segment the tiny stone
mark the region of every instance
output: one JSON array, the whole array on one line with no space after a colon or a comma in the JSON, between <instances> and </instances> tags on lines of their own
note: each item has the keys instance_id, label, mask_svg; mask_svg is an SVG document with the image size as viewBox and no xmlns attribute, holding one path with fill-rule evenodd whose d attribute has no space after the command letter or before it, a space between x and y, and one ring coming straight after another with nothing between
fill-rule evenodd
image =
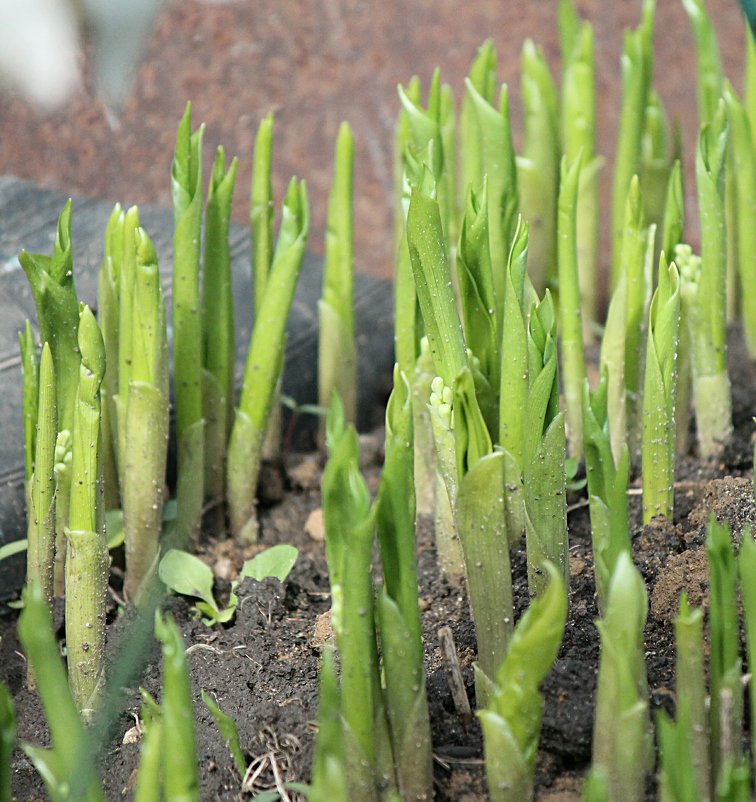
<instances>
[{"instance_id":1,"label":"tiny stone","mask_svg":"<svg viewBox=\"0 0 756 802\"><path fill-rule=\"evenodd\" d=\"M310 458L306 458L288 470L288 475L290 480L294 486L306 490L316 489L319 486L321 477L321 470L317 459Z\"/></svg>"},{"instance_id":2,"label":"tiny stone","mask_svg":"<svg viewBox=\"0 0 756 802\"><path fill-rule=\"evenodd\" d=\"M235 579L236 573L233 562L228 557L222 556L217 559L213 566L213 572L216 578L227 580Z\"/></svg>"},{"instance_id":3,"label":"tiny stone","mask_svg":"<svg viewBox=\"0 0 756 802\"><path fill-rule=\"evenodd\" d=\"M313 540L317 542L323 542L325 538L325 534L323 514L322 508L317 508L310 513L304 526L305 533Z\"/></svg>"},{"instance_id":4,"label":"tiny stone","mask_svg":"<svg viewBox=\"0 0 756 802\"><path fill-rule=\"evenodd\" d=\"M332 616L332 611L329 610L317 617L312 638L313 645L316 649L321 650L325 646L327 642L333 639Z\"/></svg>"}]
</instances>

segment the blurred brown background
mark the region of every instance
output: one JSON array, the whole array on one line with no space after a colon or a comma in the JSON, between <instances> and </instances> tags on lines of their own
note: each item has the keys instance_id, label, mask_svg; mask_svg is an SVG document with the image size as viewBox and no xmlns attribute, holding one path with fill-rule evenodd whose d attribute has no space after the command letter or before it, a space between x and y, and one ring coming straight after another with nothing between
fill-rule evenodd
<instances>
[{"instance_id":1,"label":"blurred brown background","mask_svg":"<svg viewBox=\"0 0 756 802\"><path fill-rule=\"evenodd\" d=\"M496 1L398 0L168 0L158 14L129 94L116 125L91 87L80 90L61 111L43 113L6 89L0 96L0 173L11 174L69 193L114 201L170 203L170 169L176 125L189 98L193 102L195 124L206 121L205 172L207 176L216 145L241 158L233 219L246 222L253 142L258 119L272 110L275 114L274 188L278 199L292 173L308 179L313 217L310 248L322 253L324 220L335 136L341 119L349 120L356 137L356 260L359 269L388 277L391 272L392 136L398 104L396 86L418 73L425 87L435 65L460 98L464 77L479 43L491 36L499 52L499 77L510 85L516 142L520 127L519 58L522 41L530 35L542 46L555 71L560 66L555 0ZM696 135L695 72L692 37L680 0L657 0L655 84L672 118L678 117L683 124L689 210L691 214L693 148ZM641 0L577 0L578 10L595 26L598 79L599 151L612 159L620 100L620 59L623 29L638 24ZM707 0L718 34L726 73L739 91L742 87L744 27L736 0ZM608 188L611 174L605 167L602 182Z\"/></svg>"}]
</instances>

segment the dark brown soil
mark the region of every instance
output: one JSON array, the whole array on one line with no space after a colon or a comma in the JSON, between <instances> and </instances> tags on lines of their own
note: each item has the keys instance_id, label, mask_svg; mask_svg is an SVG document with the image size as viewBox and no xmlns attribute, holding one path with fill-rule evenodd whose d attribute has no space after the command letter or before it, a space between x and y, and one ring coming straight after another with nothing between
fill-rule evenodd
<instances>
[{"instance_id":1,"label":"dark brown soil","mask_svg":"<svg viewBox=\"0 0 756 802\"><path fill-rule=\"evenodd\" d=\"M292 456L287 459L287 493L283 502L262 511L263 543L293 542L302 552L291 575L284 585L271 579L259 584L247 579L241 587L239 611L232 625L210 629L192 617L188 602L173 597L166 604L179 623L186 642L194 692L202 800L240 800L273 784L272 762L286 781L308 781L317 707L319 652L330 633L326 613L329 607L327 570L317 517L321 463L316 456ZM640 493L631 494L634 558L647 583L650 605L646 636L646 654L652 707L674 708L674 645L672 625L681 590L687 589L693 604L707 605L708 585L704 546L706 521L711 513L732 526L736 543L745 524L756 522L752 478L752 418L756 405L751 390L756 384L756 367L748 360L739 339L733 338L731 356L734 399L735 440L720 462L702 462L686 456L679 463L674 523L660 519L640 528ZM564 640L556 665L545 683L546 708L537 767L538 799L544 802L579 800L581 778L590 761L598 646L588 511L582 496L570 498L571 574L571 607ZM466 727L453 705L437 642L437 629L448 624L454 635L468 692L473 697L472 663L475 656L474 634L464 594L450 587L437 571L430 523L422 521L418 533L419 578L435 761L436 800L477 802L486 799L480 728L475 720ZM34 696L23 688L25 665L15 633L15 615L9 611L0 620L0 679L9 685L17 704L20 739L44 743L47 737L43 714ZM121 743L140 706L136 688L121 719L118 737L105 755L108 800L128 799L139 754L139 743ZM236 720L247 759L262 768L253 788L244 793L223 740L199 698L201 688L213 694L222 709ZM246 555L227 541L205 543L204 553L215 569L221 594ZM13 757L14 791L19 802L45 798L42 784L26 757L18 749ZM378 485L381 434L363 438L363 462L372 490ZM513 553L516 608L520 615L528 602L524 553ZM141 683L152 694L160 696L159 655L157 649ZM649 799L656 798L653 780L649 780Z\"/></svg>"}]
</instances>

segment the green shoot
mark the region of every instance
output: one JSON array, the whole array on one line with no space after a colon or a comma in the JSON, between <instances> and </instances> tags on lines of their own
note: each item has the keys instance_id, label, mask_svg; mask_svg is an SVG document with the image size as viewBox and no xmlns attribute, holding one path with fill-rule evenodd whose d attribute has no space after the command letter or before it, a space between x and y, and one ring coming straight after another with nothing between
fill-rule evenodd
<instances>
[{"instance_id":1,"label":"green shoot","mask_svg":"<svg viewBox=\"0 0 756 802\"><path fill-rule=\"evenodd\" d=\"M498 109L492 105L493 98L482 95L477 86L468 77L465 89L477 116L477 148L483 173L487 177L490 251L492 266L505 265L517 223L519 200L516 163L511 131L508 90L506 84L501 86ZM497 321L501 322L503 311L504 289L504 275L500 269L495 269L493 273L497 315Z\"/></svg>"},{"instance_id":2,"label":"green shoot","mask_svg":"<svg viewBox=\"0 0 756 802\"><path fill-rule=\"evenodd\" d=\"M21 251L19 259L28 279L37 309L41 341L50 343L56 377L59 377L57 389L59 424L61 430L72 428L77 384L79 357L77 338L79 310L73 275L73 255L71 237L71 218L72 204L69 199L61 212L58 222L57 233L51 257Z\"/></svg>"},{"instance_id":3,"label":"green shoot","mask_svg":"<svg viewBox=\"0 0 756 802\"><path fill-rule=\"evenodd\" d=\"M508 533L503 512L504 501L501 489L504 485L505 452L497 451L479 459L471 468L462 481L457 504L457 520L467 568L467 586L475 629L478 649L477 676L484 675L480 680L476 679L476 696L481 707L486 703L486 689L496 676L496 672L505 657L512 633L514 619Z\"/></svg>"},{"instance_id":4,"label":"green shoot","mask_svg":"<svg viewBox=\"0 0 756 802\"><path fill-rule=\"evenodd\" d=\"M581 167L577 201L577 250L584 337L587 343L593 340L593 324L597 322L598 308L597 280L598 270L598 225L599 219L598 178L603 162L602 157L596 155L596 103L594 41L592 26L588 23L581 23L570 0L560 0L559 21L563 68L561 103L561 131L564 156L571 165L581 156Z\"/></svg>"},{"instance_id":5,"label":"green shoot","mask_svg":"<svg viewBox=\"0 0 756 802\"><path fill-rule=\"evenodd\" d=\"M256 491L262 457L262 447L282 370L285 341L285 328L306 246L309 227L309 212L306 184L292 179L283 206L283 215L272 266L265 292L256 320L248 352L240 400L230 438L227 462L227 489L232 532L244 543L256 542L259 534L256 507Z\"/></svg>"},{"instance_id":6,"label":"green shoot","mask_svg":"<svg viewBox=\"0 0 756 802\"><path fill-rule=\"evenodd\" d=\"M662 230L671 169L672 167L668 137L668 123L666 113L661 99L654 90L649 89L645 118L645 127L641 144L641 155L639 167L639 175L642 192L645 201L646 213L649 224L655 226L656 238L654 253L658 255L661 245ZM671 254L671 250L664 253Z\"/></svg>"},{"instance_id":7,"label":"green shoot","mask_svg":"<svg viewBox=\"0 0 756 802\"><path fill-rule=\"evenodd\" d=\"M688 602L687 594L683 593L680 600L679 612L674 622L676 647L677 736L687 743L692 760L693 769L690 773L701 799L709 799L710 775L709 729L703 656L704 652L703 611L699 608L691 608ZM683 777L671 778L670 786L680 787L680 781L687 782ZM664 760L665 743L662 737L661 744L663 764ZM674 764L666 767L667 773L675 772ZM677 749L686 748L680 744Z\"/></svg>"},{"instance_id":8,"label":"green shoot","mask_svg":"<svg viewBox=\"0 0 756 802\"><path fill-rule=\"evenodd\" d=\"M749 691L750 705L752 755L756 755L756 695L754 691L753 668L756 664L756 544L750 528L746 527L742 533L738 567L744 614L748 666L751 676Z\"/></svg>"},{"instance_id":9,"label":"green shoot","mask_svg":"<svg viewBox=\"0 0 756 802\"><path fill-rule=\"evenodd\" d=\"M478 119L472 92L466 91L463 97L459 121L460 144L460 176L459 185L461 205L471 188L476 191L481 187L487 171L484 167L480 136L478 130ZM492 42L489 38L479 47L468 73L467 79L479 97L489 104L493 104L497 83L496 73L497 69L497 54Z\"/></svg>"},{"instance_id":10,"label":"green shoot","mask_svg":"<svg viewBox=\"0 0 756 802\"><path fill-rule=\"evenodd\" d=\"M685 216L684 199L681 164L678 158L670 170L665 199L665 204L661 234L661 249L668 260L673 257L675 247L682 242Z\"/></svg>"},{"instance_id":11,"label":"green shoot","mask_svg":"<svg viewBox=\"0 0 756 802\"><path fill-rule=\"evenodd\" d=\"M35 676L39 695L46 715L52 742L52 750L26 744L23 748L42 775L52 802L67 802L71 799L80 799L84 802L105 802L92 759L81 761L83 755L91 756L91 743L68 686L58 646L55 639L51 614L39 586L32 583L27 586L24 596L25 605L19 621L19 637Z\"/></svg>"},{"instance_id":12,"label":"green shoot","mask_svg":"<svg viewBox=\"0 0 756 802\"><path fill-rule=\"evenodd\" d=\"M527 277L527 267L529 232L527 224L520 218L508 259L505 279L504 308L501 343L497 345L501 360L499 394L499 418L498 443L505 451L504 474L505 502L509 542L514 544L520 537L525 526L522 496L522 478L524 463L525 428L528 390L528 335L527 316L535 296Z\"/></svg>"},{"instance_id":13,"label":"green shoot","mask_svg":"<svg viewBox=\"0 0 756 802\"><path fill-rule=\"evenodd\" d=\"M728 757L732 757L723 749L723 745L730 744L739 756L741 733L739 723L742 719L741 663L739 656L739 641L736 592L737 576L737 566L731 543L729 528L725 525L720 525L712 515L709 520L706 545L709 568L710 603L709 622L711 650L710 665L711 686L710 691L711 703L710 708L711 756L712 778L718 777ZM722 716L723 692L733 694L731 716Z\"/></svg>"},{"instance_id":14,"label":"green shoot","mask_svg":"<svg viewBox=\"0 0 756 802\"><path fill-rule=\"evenodd\" d=\"M24 454L25 458L25 478L28 492L28 484L32 476L36 454L37 421L39 389L39 366L37 356L37 349L30 322L27 318L23 334L19 331L19 339L23 385Z\"/></svg>"},{"instance_id":15,"label":"green shoot","mask_svg":"<svg viewBox=\"0 0 756 802\"><path fill-rule=\"evenodd\" d=\"M350 798L377 802L378 787L390 780L394 767L388 765L390 752L388 727L383 707L376 640L371 564L376 512L371 509L369 492L359 472L357 435L352 424L345 426L342 407L339 403L332 405L327 428L329 457L322 483L326 544L332 595L332 620L342 664L342 709L344 749ZM395 615L393 623L401 619Z\"/></svg>"},{"instance_id":16,"label":"green shoot","mask_svg":"<svg viewBox=\"0 0 756 802\"><path fill-rule=\"evenodd\" d=\"M356 419L357 391L356 364L356 346L354 334L353 249L353 182L354 144L351 130L347 123L342 123L337 139L333 182L329 199L322 297L318 304L320 327L319 331L318 372L319 402L321 406L328 407L334 391L338 392L344 406L346 420L353 423ZM324 420L321 418L321 437L324 433Z\"/></svg>"},{"instance_id":17,"label":"green shoot","mask_svg":"<svg viewBox=\"0 0 756 802\"><path fill-rule=\"evenodd\" d=\"M692 257L690 249L679 245L674 256L681 274L681 297L684 318L687 322L693 377L693 395L700 455L705 458L720 453L730 438L732 431L731 396L726 357L726 257L724 207L724 170L728 133L723 105L720 105L712 123L705 125L700 133L696 164L697 185L701 220L701 259Z\"/></svg>"},{"instance_id":18,"label":"green shoot","mask_svg":"<svg viewBox=\"0 0 756 802\"><path fill-rule=\"evenodd\" d=\"M668 269L663 253L659 265L659 282L650 308L643 400L642 470L643 488L643 520L646 525L655 515L663 515L672 521L674 502L674 479L676 432L674 419L677 376L677 347L680 312L679 277L674 263Z\"/></svg>"},{"instance_id":19,"label":"green shoot","mask_svg":"<svg viewBox=\"0 0 756 802\"><path fill-rule=\"evenodd\" d=\"M202 153L203 125L193 134L191 130L191 104L187 104L186 110L179 125L171 174L174 216L173 259L173 326L176 432L178 447L178 476L176 493L178 501L177 535L179 544L188 544L198 537L204 497L204 441L201 302L199 280L201 219L203 199L202 182Z\"/></svg>"},{"instance_id":20,"label":"green shoot","mask_svg":"<svg viewBox=\"0 0 756 802\"><path fill-rule=\"evenodd\" d=\"M724 93L731 136L730 146L734 163L735 174L729 180L734 181L736 190L738 223L736 227L739 253L744 255L753 253L756 248L756 227L749 224L749 217L756 206L756 156L754 156L754 138L746 109L729 86ZM748 349L752 357L756 355L756 303L754 299L756 291L756 280L747 259L743 258L738 261L739 271L738 277L742 291L740 295L741 302L743 331ZM749 30L748 37L753 38Z\"/></svg>"},{"instance_id":21,"label":"green shoot","mask_svg":"<svg viewBox=\"0 0 756 802\"><path fill-rule=\"evenodd\" d=\"M539 687L553 666L562 640L567 610L567 592L558 569L546 563L545 569L550 578L548 586L541 597L532 602L513 633L506 657L497 670L487 707L477 712L483 728L486 769L489 791L492 802L526 802L533 799L533 777L544 706L544 700Z\"/></svg>"},{"instance_id":22,"label":"green shoot","mask_svg":"<svg viewBox=\"0 0 756 802\"><path fill-rule=\"evenodd\" d=\"M647 612L647 594L643 580L626 551L617 560L609 589L604 616L597 623L601 640L601 646L594 726L593 753L593 767L604 770L608 781L609 799L626 802L639 802L645 798L645 777L653 764L653 756L643 639L643 633Z\"/></svg>"},{"instance_id":23,"label":"green shoot","mask_svg":"<svg viewBox=\"0 0 756 802\"><path fill-rule=\"evenodd\" d=\"M564 414L558 410L558 381L555 314L551 296L548 289L543 301L531 309L528 337L529 383L526 418L524 428L523 475L528 571L528 585L531 596L537 596L544 592L546 577L543 566L547 561L553 563L561 573L566 588L569 582L569 569L565 490L565 444Z\"/></svg>"},{"instance_id":24,"label":"green shoot","mask_svg":"<svg viewBox=\"0 0 756 802\"><path fill-rule=\"evenodd\" d=\"M273 225L274 221L274 207L271 180L271 175L273 140L273 114L268 114L259 124L255 140L253 163L250 208L250 233L253 246L254 308L258 312L262 301L273 257L274 247Z\"/></svg>"},{"instance_id":25,"label":"green shoot","mask_svg":"<svg viewBox=\"0 0 756 802\"><path fill-rule=\"evenodd\" d=\"M713 26L703 0L681 0L689 18L695 42L697 69L697 89L699 120L699 127L714 118L722 93L723 76L720 55Z\"/></svg>"},{"instance_id":26,"label":"green shoot","mask_svg":"<svg viewBox=\"0 0 756 802\"><path fill-rule=\"evenodd\" d=\"M11 775L11 758L16 740L16 716L12 698L6 686L0 682L0 802L12 802Z\"/></svg>"},{"instance_id":27,"label":"green shoot","mask_svg":"<svg viewBox=\"0 0 756 802\"><path fill-rule=\"evenodd\" d=\"M134 802L161 802L161 780L160 776L162 757L161 751L162 731L163 723L158 711L149 715L145 704L140 715L144 730L139 768L134 793Z\"/></svg>"},{"instance_id":28,"label":"green shoot","mask_svg":"<svg viewBox=\"0 0 756 802\"><path fill-rule=\"evenodd\" d=\"M57 382L56 387L59 432L56 447L56 471L57 493L56 516L56 556L54 572L54 590L56 596L62 596L64 591L65 529L68 525L70 483L71 443L80 358L77 339L79 309L73 274L73 255L71 237L71 215L72 205L70 200L64 207L58 220L57 233L51 257L21 251L19 259L29 282L37 310L41 341L49 343Z\"/></svg>"},{"instance_id":29,"label":"green shoot","mask_svg":"<svg viewBox=\"0 0 756 802\"><path fill-rule=\"evenodd\" d=\"M127 570L124 590L127 598L138 603L152 579L158 558L163 506L164 482L167 458L169 417L167 336L165 304L154 246L144 230L140 228L135 231L136 250L133 293L130 379L127 385L119 385L119 409L125 413L124 440L121 458L124 467L122 491ZM128 397L125 410L123 406L124 395Z\"/></svg>"},{"instance_id":30,"label":"green shoot","mask_svg":"<svg viewBox=\"0 0 756 802\"><path fill-rule=\"evenodd\" d=\"M199 802L200 796L192 694L182 637L172 618L161 616L158 612L155 623L155 635L162 645L163 661L163 693L161 705L162 718L161 737L162 774L165 798L185 802Z\"/></svg>"},{"instance_id":31,"label":"green shoot","mask_svg":"<svg viewBox=\"0 0 756 802\"><path fill-rule=\"evenodd\" d=\"M480 369L491 387L498 388L501 365L499 353L498 331L495 310L495 300L488 230L488 199L487 182L485 178L481 190L477 193L471 186L468 191L457 253L457 269L460 303L465 335L465 342L480 363Z\"/></svg>"},{"instance_id":32,"label":"green shoot","mask_svg":"<svg viewBox=\"0 0 756 802\"><path fill-rule=\"evenodd\" d=\"M577 459L582 458L583 440L582 401L583 383L586 375L581 312L581 303L577 254L577 232L576 223L578 190L581 164L581 156L574 163L568 163L564 157L561 164L558 209L558 260L559 282L559 320L561 335L562 370L566 410L566 424L570 456Z\"/></svg>"},{"instance_id":33,"label":"green shoot","mask_svg":"<svg viewBox=\"0 0 756 802\"><path fill-rule=\"evenodd\" d=\"M659 711L657 717L657 733L660 755L659 787L660 791L660 798L668 802L700 802L704 799L708 799L708 777L706 778L707 786L702 790L698 784L697 771L698 767L695 761L690 736L689 718L686 708L678 704L676 722L672 720L664 710Z\"/></svg>"},{"instance_id":34,"label":"green shoot","mask_svg":"<svg viewBox=\"0 0 756 802\"><path fill-rule=\"evenodd\" d=\"M120 204L116 204L109 218L104 239L104 257L100 267L98 279L98 320L103 336L106 354L106 371L101 388L103 425L103 469L105 489L105 505L107 511L120 509L120 479L118 471L118 425L117 406L119 361L120 295L120 282L123 245L123 230L124 216Z\"/></svg>"},{"instance_id":35,"label":"green shoot","mask_svg":"<svg viewBox=\"0 0 756 802\"><path fill-rule=\"evenodd\" d=\"M76 703L85 717L92 717L104 681L105 635L105 612L108 582L109 558L104 529L104 512L102 500L101 427L101 406L99 392L105 368L105 352L101 333L91 310L83 305L78 330L78 339L81 356L78 391L74 419L71 476L71 496L66 562L66 637L70 686Z\"/></svg>"},{"instance_id":36,"label":"green shoot","mask_svg":"<svg viewBox=\"0 0 756 802\"><path fill-rule=\"evenodd\" d=\"M27 559L27 581L38 585L48 606L52 606L53 590L53 570L55 551L55 481L54 468L57 427L56 382L50 346L45 342L42 351L39 373L39 404L36 421L34 469L30 482L29 506L27 536L28 540ZM29 674L30 684L34 681Z\"/></svg>"},{"instance_id":37,"label":"green shoot","mask_svg":"<svg viewBox=\"0 0 756 802\"><path fill-rule=\"evenodd\" d=\"M653 226L646 227L645 207L640 192L639 180L634 176L630 183L626 213L625 229L622 242L621 269L625 277L626 305L624 352L625 412L627 423L631 462L637 463L642 437L642 371L643 357L646 347L646 323L652 291L653 254L655 231Z\"/></svg>"},{"instance_id":38,"label":"green shoot","mask_svg":"<svg viewBox=\"0 0 756 802\"><path fill-rule=\"evenodd\" d=\"M235 395L234 374L236 361L229 233L231 206L238 161L234 159L226 172L224 150L219 146L209 183L205 221L205 232L202 295L202 327L204 382L203 391L203 415L205 420L204 461L204 490L206 499L214 506L214 524L217 530L223 528L223 501L225 493L225 467L226 447L231 428Z\"/></svg>"},{"instance_id":39,"label":"green shoot","mask_svg":"<svg viewBox=\"0 0 756 802\"><path fill-rule=\"evenodd\" d=\"M418 353L418 339L416 329L416 309L417 303L408 248L406 240L406 217L409 200L409 187L406 180L407 154L411 152L413 133L408 112L403 106L398 116L395 139L395 252L396 256L394 298L395 333L394 338L395 356L401 370L408 376L412 375ZM414 77L404 91L410 102L410 107L418 106L420 97L420 80Z\"/></svg>"},{"instance_id":40,"label":"green shoot","mask_svg":"<svg viewBox=\"0 0 756 802\"><path fill-rule=\"evenodd\" d=\"M457 310L451 280L451 270L443 235L440 208L433 194L429 194L421 186L413 188L407 218L407 238L417 295L424 326L437 376L441 377L445 385L451 387L455 377L467 364L467 360L461 324Z\"/></svg>"},{"instance_id":41,"label":"green shoot","mask_svg":"<svg viewBox=\"0 0 756 802\"><path fill-rule=\"evenodd\" d=\"M627 495L629 472L629 450L624 442L619 462L615 463L611 448L609 428L607 375L605 371L595 392L589 390L588 379L584 381L583 405L584 425L584 445L589 501L595 578L600 612L605 612L610 583L620 554L631 551Z\"/></svg>"},{"instance_id":42,"label":"green shoot","mask_svg":"<svg viewBox=\"0 0 756 802\"><path fill-rule=\"evenodd\" d=\"M318 711L318 730L315 742L309 802L346 802L349 798L347 791L346 769L344 755L342 727L340 714L341 706L340 692L332 647L326 647L323 653L320 675L320 687Z\"/></svg>"},{"instance_id":43,"label":"green shoot","mask_svg":"<svg viewBox=\"0 0 756 802\"><path fill-rule=\"evenodd\" d=\"M627 193L633 176L639 171L642 140L651 81L653 57L652 45L655 4L654 0L644 0L642 21L636 30L625 33L623 52L621 59L622 75L622 106L620 114L612 193L612 287L617 284L621 270L621 258Z\"/></svg>"},{"instance_id":44,"label":"green shoot","mask_svg":"<svg viewBox=\"0 0 756 802\"><path fill-rule=\"evenodd\" d=\"M557 242L556 217L559 176L559 130L557 89L544 54L530 38L523 45L521 61L523 103L524 107L524 150L518 161L518 183L520 195L520 214L529 222L532 235L529 256L529 272L536 290L541 294L547 286L553 286L557 278Z\"/></svg>"},{"instance_id":45,"label":"green shoot","mask_svg":"<svg viewBox=\"0 0 756 802\"><path fill-rule=\"evenodd\" d=\"M225 741L233 760L237 772L243 777L246 771L247 764L241 749L238 730L233 719L222 711L211 695L202 688L201 697L203 702L210 712L214 721Z\"/></svg>"}]
</instances>

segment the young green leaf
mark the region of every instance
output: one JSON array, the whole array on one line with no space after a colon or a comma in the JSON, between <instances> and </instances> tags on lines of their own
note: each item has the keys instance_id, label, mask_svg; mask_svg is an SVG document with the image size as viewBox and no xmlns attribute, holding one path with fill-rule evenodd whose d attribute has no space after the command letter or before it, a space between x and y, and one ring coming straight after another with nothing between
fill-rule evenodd
<instances>
[{"instance_id":1,"label":"young green leaf","mask_svg":"<svg viewBox=\"0 0 756 802\"><path fill-rule=\"evenodd\" d=\"M189 553L175 549L169 549L160 561L158 570L161 581L173 591L182 595L192 596L201 599L210 611L217 613L219 609L212 592L214 581L212 569L204 562L197 557Z\"/></svg>"},{"instance_id":2,"label":"young green leaf","mask_svg":"<svg viewBox=\"0 0 756 802\"><path fill-rule=\"evenodd\" d=\"M483 165L483 157L481 151L481 138L478 131L478 118L471 92L466 91L463 97L459 121L460 143L460 201L464 200L470 190L477 191L482 185L486 172ZM493 104L497 83L496 73L497 69L497 55L492 40L487 39L479 48L469 70L467 79L480 97L488 104Z\"/></svg>"},{"instance_id":3,"label":"young green leaf","mask_svg":"<svg viewBox=\"0 0 756 802\"><path fill-rule=\"evenodd\" d=\"M501 86L498 108L494 107L492 97L485 97L470 79L466 79L466 91L477 116L478 128L478 150L483 173L487 176L488 190L489 234L492 265L505 265L516 225L519 207L519 198L516 163L510 122L509 95L506 83ZM504 291L503 276L500 270L494 270L494 282L498 322L502 319Z\"/></svg>"},{"instance_id":4,"label":"young green leaf","mask_svg":"<svg viewBox=\"0 0 756 802\"><path fill-rule=\"evenodd\" d=\"M298 551L294 546L286 544L278 544L263 550L249 560L245 562L239 575L239 582L248 577L260 582L267 577L272 577L284 582L291 571L299 555Z\"/></svg>"},{"instance_id":5,"label":"young green leaf","mask_svg":"<svg viewBox=\"0 0 756 802\"><path fill-rule=\"evenodd\" d=\"M407 218L407 238L418 301L436 372L450 388L454 379L467 362L462 330L452 287L451 272L444 239L438 202L419 188L413 188Z\"/></svg>"}]
</instances>

